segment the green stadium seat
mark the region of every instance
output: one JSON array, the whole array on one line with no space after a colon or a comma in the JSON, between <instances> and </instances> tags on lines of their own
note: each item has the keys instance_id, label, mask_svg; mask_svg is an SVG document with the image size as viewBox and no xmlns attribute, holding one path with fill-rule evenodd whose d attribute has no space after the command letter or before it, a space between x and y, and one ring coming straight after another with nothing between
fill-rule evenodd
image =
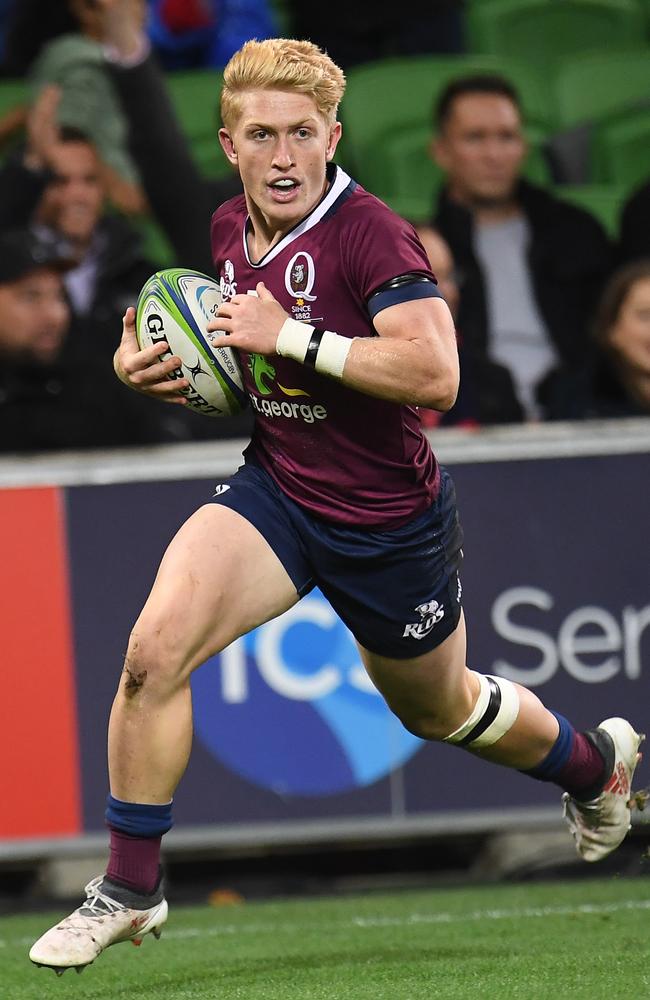
<instances>
[{"instance_id":1,"label":"green stadium seat","mask_svg":"<svg viewBox=\"0 0 650 1000\"><path fill-rule=\"evenodd\" d=\"M560 198L587 210L599 220L611 237L618 238L620 214L627 193L623 188L605 185L583 185L577 186L559 185L554 188L554 194Z\"/></svg>"},{"instance_id":2,"label":"green stadium seat","mask_svg":"<svg viewBox=\"0 0 650 1000\"><path fill-rule=\"evenodd\" d=\"M560 127L569 127L583 122L597 120L631 105L645 103L650 108L650 48L624 52L606 52L572 56L558 67L554 85Z\"/></svg>"},{"instance_id":3,"label":"green stadium seat","mask_svg":"<svg viewBox=\"0 0 650 1000\"><path fill-rule=\"evenodd\" d=\"M592 142L592 171L594 181L615 184L621 187L628 192L650 177L650 108L638 111L626 113L601 123L597 126Z\"/></svg>"},{"instance_id":4,"label":"green stadium seat","mask_svg":"<svg viewBox=\"0 0 650 1000\"><path fill-rule=\"evenodd\" d=\"M293 19L290 0L271 0L270 6L275 20L278 37L295 37L292 26Z\"/></svg>"},{"instance_id":5,"label":"green stadium seat","mask_svg":"<svg viewBox=\"0 0 650 1000\"><path fill-rule=\"evenodd\" d=\"M489 3L474 4L469 8L467 20L470 46L474 51L522 58L541 68L550 69L569 55L597 50L636 49L645 32L645 16L636 0L545 0L493 0Z\"/></svg>"},{"instance_id":6,"label":"green stadium seat","mask_svg":"<svg viewBox=\"0 0 650 1000\"><path fill-rule=\"evenodd\" d=\"M16 110L30 105L31 97L27 83L24 79L7 79L0 80L0 157L4 157L7 152L14 146L18 136L24 135L21 127L17 136L14 132L15 121L10 121L11 114Z\"/></svg>"},{"instance_id":7,"label":"green stadium seat","mask_svg":"<svg viewBox=\"0 0 650 1000\"><path fill-rule=\"evenodd\" d=\"M19 79L5 78L0 81L0 117L8 111L18 106L27 105L31 102L31 94L26 80L21 78Z\"/></svg>"},{"instance_id":8,"label":"green stadium seat","mask_svg":"<svg viewBox=\"0 0 650 1000\"><path fill-rule=\"evenodd\" d=\"M140 232L143 242L143 251L146 257L158 268L175 266L179 263L175 258L173 249L162 229L153 218L143 218L131 219L131 224Z\"/></svg>"},{"instance_id":9,"label":"green stadium seat","mask_svg":"<svg viewBox=\"0 0 650 1000\"><path fill-rule=\"evenodd\" d=\"M650 0L638 0L640 6L644 14L646 25L646 38L650 39Z\"/></svg>"},{"instance_id":10,"label":"green stadium seat","mask_svg":"<svg viewBox=\"0 0 650 1000\"><path fill-rule=\"evenodd\" d=\"M221 90L223 81L222 74L212 69L173 72L166 75L166 81L174 107L191 146L192 152L202 172L209 177L229 176L231 169L219 145L218 130L220 125L219 104Z\"/></svg>"},{"instance_id":11,"label":"green stadium seat","mask_svg":"<svg viewBox=\"0 0 650 1000\"><path fill-rule=\"evenodd\" d=\"M366 174L370 182L370 189L397 212L413 221L423 221L431 218L435 197L443 182L443 173L429 157L428 149L431 138L431 129L426 124L404 128L400 131L387 130L377 143L382 153L366 165ZM523 171L530 180L543 184L548 183L551 178L542 147L546 136L544 132L530 129L528 135L530 151Z\"/></svg>"},{"instance_id":12,"label":"green stadium seat","mask_svg":"<svg viewBox=\"0 0 650 1000\"><path fill-rule=\"evenodd\" d=\"M349 71L346 93L341 106L341 118L344 128L341 152L337 159L365 186L372 190L375 166L384 156L382 145L391 132L402 133L414 130L416 134L431 134L433 127L433 103L444 87L453 79L463 75L486 72L498 73L511 80L520 94L527 122L533 126L548 129L555 121L554 110L542 83L535 72L521 62L483 55L449 57L423 56L406 59L390 59L353 68Z\"/></svg>"}]
</instances>

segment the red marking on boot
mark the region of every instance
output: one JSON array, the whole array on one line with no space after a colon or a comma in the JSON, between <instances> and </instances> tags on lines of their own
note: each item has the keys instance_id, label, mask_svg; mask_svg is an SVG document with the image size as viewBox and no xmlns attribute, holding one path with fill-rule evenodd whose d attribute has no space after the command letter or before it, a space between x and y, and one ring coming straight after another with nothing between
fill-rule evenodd
<instances>
[{"instance_id":1,"label":"red marking on boot","mask_svg":"<svg viewBox=\"0 0 650 1000\"><path fill-rule=\"evenodd\" d=\"M605 786L604 791L615 794L628 795L629 791L629 782L624 764L619 762L609 781Z\"/></svg>"}]
</instances>

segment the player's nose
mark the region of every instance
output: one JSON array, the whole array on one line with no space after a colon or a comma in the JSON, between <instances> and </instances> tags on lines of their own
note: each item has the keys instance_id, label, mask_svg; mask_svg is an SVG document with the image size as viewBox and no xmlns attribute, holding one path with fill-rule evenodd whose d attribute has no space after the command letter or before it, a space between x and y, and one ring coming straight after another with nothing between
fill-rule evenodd
<instances>
[{"instance_id":1,"label":"player's nose","mask_svg":"<svg viewBox=\"0 0 650 1000\"><path fill-rule=\"evenodd\" d=\"M276 168L287 169L292 166L294 161L290 145L287 138L280 137L274 147L274 151L273 164Z\"/></svg>"}]
</instances>

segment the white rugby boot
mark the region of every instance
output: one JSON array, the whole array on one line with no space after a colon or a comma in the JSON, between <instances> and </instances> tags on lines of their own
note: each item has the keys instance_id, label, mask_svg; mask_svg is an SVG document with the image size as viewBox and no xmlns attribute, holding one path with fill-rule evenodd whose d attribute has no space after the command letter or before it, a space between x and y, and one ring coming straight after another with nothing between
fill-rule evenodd
<instances>
[{"instance_id":1,"label":"white rugby boot","mask_svg":"<svg viewBox=\"0 0 650 1000\"><path fill-rule=\"evenodd\" d=\"M140 896L122 887L115 886L103 876L97 876L85 888L87 900L71 914L44 934L31 948L28 956L35 965L50 967L60 976L67 968L74 968L79 973L111 945L130 940L136 945L140 945L144 935L151 931L157 939L161 934L161 928L167 919L168 907L160 886L151 897ZM151 904L144 909L142 902ZM121 899L113 898L112 892Z\"/></svg>"},{"instance_id":2,"label":"white rugby boot","mask_svg":"<svg viewBox=\"0 0 650 1000\"><path fill-rule=\"evenodd\" d=\"M610 718L588 733L605 756L609 777L603 789L597 797L588 801L580 801L566 792L562 796L564 815L575 841L578 854L587 862L598 862L618 847L631 827L631 782L637 763L641 758L639 747L645 736L636 733L630 723L621 718Z\"/></svg>"}]
</instances>

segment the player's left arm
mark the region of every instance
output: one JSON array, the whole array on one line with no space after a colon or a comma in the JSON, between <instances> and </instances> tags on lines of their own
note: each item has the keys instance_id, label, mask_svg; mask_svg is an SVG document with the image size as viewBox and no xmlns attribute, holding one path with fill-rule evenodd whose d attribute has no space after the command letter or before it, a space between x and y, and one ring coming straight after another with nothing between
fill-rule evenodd
<instances>
[{"instance_id":1,"label":"player's left arm","mask_svg":"<svg viewBox=\"0 0 650 1000\"><path fill-rule=\"evenodd\" d=\"M220 306L217 319L208 324L208 331L224 331L230 335L230 346L251 352L269 355L276 353L293 359L366 394L396 402L447 411L455 401L459 380L458 357L454 326L448 307L440 297L412 299L388 306L375 315L373 323L378 337L349 338L333 331L324 331L291 319L263 283L258 283L256 296L238 295Z\"/></svg>"},{"instance_id":2,"label":"player's left arm","mask_svg":"<svg viewBox=\"0 0 650 1000\"><path fill-rule=\"evenodd\" d=\"M344 364L341 381L345 384L367 394L397 402L444 411L449 410L455 402L459 384L459 362L454 325L449 309L441 297L433 297L401 302L384 309L374 317L374 325L379 337L353 338Z\"/></svg>"}]
</instances>

